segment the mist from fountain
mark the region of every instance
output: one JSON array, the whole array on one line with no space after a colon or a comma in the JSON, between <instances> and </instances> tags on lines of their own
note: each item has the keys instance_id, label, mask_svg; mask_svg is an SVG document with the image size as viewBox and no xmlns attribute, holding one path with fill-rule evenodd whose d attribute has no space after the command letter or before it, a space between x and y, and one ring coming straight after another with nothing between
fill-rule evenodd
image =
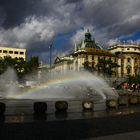
<instances>
[{"instance_id":1,"label":"mist from fountain","mask_svg":"<svg viewBox=\"0 0 140 140\"><path fill-rule=\"evenodd\" d=\"M42 100L76 100L91 99L95 101L96 102L104 101L108 98L118 98L118 96L109 86L103 79L88 72L69 72L71 71L61 74L55 73L51 73L51 76L47 77L46 82L31 89L25 92L15 92L15 94L7 94L6 98L23 99ZM106 93L103 91L107 90L107 92ZM45 79L42 80L45 81Z\"/></svg>"},{"instance_id":2,"label":"mist from fountain","mask_svg":"<svg viewBox=\"0 0 140 140\"><path fill-rule=\"evenodd\" d=\"M14 69L10 67L8 67L6 71L4 72L6 73L1 74L0 77L0 96L3 98L7 98L7 96L14 96L16 92L17 93L19 92L17 86L18 81L17 83L17 77L16 73Z\"/></svg>"}]
</instances>

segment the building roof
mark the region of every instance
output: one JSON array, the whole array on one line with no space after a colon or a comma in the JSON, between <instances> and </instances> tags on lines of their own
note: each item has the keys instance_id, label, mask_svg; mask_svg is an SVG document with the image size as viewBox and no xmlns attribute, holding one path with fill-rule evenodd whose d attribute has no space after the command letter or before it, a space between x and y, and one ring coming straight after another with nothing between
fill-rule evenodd
<instances>
[{"instance_id":1,"label":"building roof","mask_svg":"<svg viewBox=\"0 0 140 140\"><path fill-rule=\"evenodd\" d=\"M91 48L102 49L102 47L98 44L96 43L94 39L92 39L92 36L90 32L89 33L89 29L85 34L85 38L78 44L77 43L76 50L77 50L85 48Z\"/></svg>"}]
</instances>

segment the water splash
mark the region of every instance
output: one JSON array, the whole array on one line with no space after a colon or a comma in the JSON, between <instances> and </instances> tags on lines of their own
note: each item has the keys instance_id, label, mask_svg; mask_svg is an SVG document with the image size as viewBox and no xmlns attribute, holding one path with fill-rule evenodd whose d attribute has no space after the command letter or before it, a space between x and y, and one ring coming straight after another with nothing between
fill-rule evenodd
<instances>
[{"instance_id":1,"label":"water splash","mask_svg":"<svg viewBox=\"0 0 140 140\"><path fill-rule=\"evenodd\" d=\"M8 96L8 98L25 99L44 100L51 100L55 99L60 100L71 100L77 100L91 98L96 102L106 100L106 98L116 98L118 97L105 81L101 78L91 74L87 72L66 72L68 73L58 75L57 73L51 75L51 79L47 79L47 82L40 85L26 92L20 93L13 95Z\"/></svg>"},{"instance_id":2,"label":"water splash","mask_svg":"<svg viewBox=\"0 0 140 140\"><path fill-rule=\"evenodd\" d=\"M8 68L5 73L4 72L1 76L0 74L0 95L4 98L6 98L8 96L14 96L16 92L17 93L18 92L17 83L17 77L16 73L13 68L8 67Z\"/></svg>"}]
</instances>

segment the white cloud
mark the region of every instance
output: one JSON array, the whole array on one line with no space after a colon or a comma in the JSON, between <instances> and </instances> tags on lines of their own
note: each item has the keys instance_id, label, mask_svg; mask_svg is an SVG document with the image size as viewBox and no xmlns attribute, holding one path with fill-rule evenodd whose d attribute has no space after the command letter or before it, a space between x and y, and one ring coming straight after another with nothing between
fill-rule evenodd
<instances>
[{"instance_id":1,"label":"white cloud","mask_svg":"<svg viewBox=\"0 0 140 140\"><path fill-rule=\"evenodd\" d=\"M5 29L1 26L0 33L0 44L3 44L15 47L32 47L31 44L37 42L47 42L51 41L56 34L61 33L66 33L76 31L75 35L70 40L74 43L78 43L84 36L84 34L88 28L93 35L93 36L99 43L106 44L111 44L118 40L115 38L119 38L122 36L127 36L139 31L140 19L140 11L139 13L140 1L138 0L117 0L114 4L114 0L76 0L78 1L70 0L41 0L40 4L36 10L43 11L45 12L40 15L28 16L23 23L12 28ZM81 27L85 28L79 30Z\"/></svg>"},{"instance_id":2,"label":"white cloud","mask_svg":"<svg viewBox=\"0 0 140 140\"><path fill-rule=\"evenodd\" d=\"M15 47L29 47L30 44L34 42L39 42L43 41L46 42L51 41L51 40L57 33L62 32L63 32L63 28L69 27L65 30L67 30L71 27L68 26L70 25L69 21L62 22L61 20L52 18L43 17L39 18L31 17L26 19L25 23L24 23L19 26L6 30L2 28L0 30L0 43L2 44L9 45Z\"/></svg>"},{"instance_id":3,"label":"white cloud","mask_svg":"<svg viewBox=\"0 0 140 140\"><path fill-rule=\"evenodd\" d=\"M110 39L107 44L110 46L114 45L120 42L121 41L117 38L115 39Z\"/></svg>"}]
</instances>

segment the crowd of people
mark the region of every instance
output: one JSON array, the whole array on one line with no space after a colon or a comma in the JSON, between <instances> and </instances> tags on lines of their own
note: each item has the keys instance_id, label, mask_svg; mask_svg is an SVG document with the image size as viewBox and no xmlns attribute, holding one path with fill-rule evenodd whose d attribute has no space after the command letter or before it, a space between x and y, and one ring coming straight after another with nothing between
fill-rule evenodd
<instances>
[{"instance_id":1,"label":"crowd of people","mask_svg":"<svg viewBox=\"0 0 140 140\"><path fill-rule=\"evenodd\" d=\"M135 92L140 92L140 84L138 83L128 84L130 83L124 83L122 86L123 89L129 89Z\"/></svg>"}]
</instances>

